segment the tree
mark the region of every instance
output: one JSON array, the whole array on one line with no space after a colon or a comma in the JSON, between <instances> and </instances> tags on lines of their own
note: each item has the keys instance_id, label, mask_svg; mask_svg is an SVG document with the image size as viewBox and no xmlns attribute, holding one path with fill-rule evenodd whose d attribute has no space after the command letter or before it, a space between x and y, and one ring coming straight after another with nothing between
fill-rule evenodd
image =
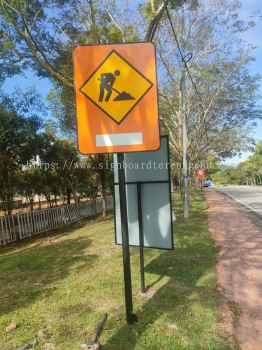
<instances>
[{"instance_id":1,"label":"tree","mask_svg":"<svg viewBox=\"0 0 262 350\"><path fill-rule=\"evenodd\" d=\"M255 145L252 153L247 160L242 162L236 166L222 166L222 169L217 171L213 176L215 182L219 184L227 184L250 185L262 185L262 142L258 141Z\"/></svg>"},{"instance_id":2,"label":"tree","mask_svg":"<svg viewBox=\"0 0 262 350\"><path fill-rule=\"evenodd\" d=\"M38 180L35 175L36 175L34 170L36 170L32 168L28 168L30 169L23 170L19 172L18 173L17 180L15 183L17 191L17 193L25 197L30 206L30 210L33 211L34 197L35 194L37 193L35 188L35 184L36 184L35 180Z\"/></svg>"},{"instance_id":3,"label":"tree","mask_svg":"<svg viewBox=\"0 0 262 350\"><path fill-rule=\"evenodd\" d=\"M243 174L241 183L243 184L243 182L248 185L262 185L262 141L258 141L255 146L252 153L245 162L241 163L239 167L242 171Z\"/></svg>"},{"instance_id":4,"label":"tree","mask_svg":"<svg viewBox=\"0 0 262 350\"><path fill-rule=\"evenodd\" d=\"M49 97L53 105L53 112L58 115L63 130L74 136L76 130L73 83L72 50L74 46L93 43L137 41L143 36L148 40L152 40L159 24L165 8L165 2L151 1L152 7L152 12L147 18L146 27L141 34L135 24L136 18L126 2L125 6L114 1L109 1L107 5L90 0L86 1L80 0L54 0L50 1L32 0L27 2L21 1L12 1L0 0L1 16L1 29L6 32L5 47L12 48L6 51L2 59L6 66L5 76L12 74L11 66L15 66L19 69L23 69L29 66L34 69L41 76L48 76L54 84L54 88ZM103 216L105 216L106 204L106 174L105 167L97 168L102 187L103 205ZM105 161L102 156L92 158L92 162L98 164Z\"/></svg>"},{"instance_id":5,"label":"tree","mask_svg":"<svg viewBox=\"0 0 262 350\"><path fill-rule=\"evenodd\" d=\"M3 95L0 102L0 186L0 196L4 210L7 214L11 214L12 210L12 201L16 192L17 176L17 171L21 169L22 165L29 161L36 152L38 145L38 137L37 132L41 125L39 118L31 111L29 112L26 107L26 95L20 102L20 111L17 107L19 102L18 98L15 103L9 98Z\"/></svg>"},{"instance_id":6,"label":"tree","mask_svg":"<svg viewBox=\"0 0 262 350\"><path fill-rule=\"evenodd\" d=\"M63 180L66 185L71 191L73 195L76 206L78 204L77 187L77 178L75 168L74 166L79 160L76 148L74 143L68 139L64 138L58 138L55 136L44 133L41 135L42 145L39 155L41 159L45 162L45 168L50 177L54 173L58 175ZM51 192L55 194L56 197L59 193L59 190L55 190L59 187L55 185L56 180L53 185L55 186ZM52 189L52 185L50 182L50 186Z\"/></svg>"},{"instance_id":7,"label":"tree","mask_svg":"<svg viewBox=\"0 0 262 350\"><path fill-rule=\"evenodd\" d=\"M39 75L49 77L62 86L73 90L72 57L71 53L73 46L109 42L123 42L141 40L153 40L157 28L165 9L165 2L152 0L145 3L151 4L151 11L147 11L147 20L142 22L146 24L141 33L136 25L140 20L140 27L143 19L138 13L134 13L130 7L128 1L124 5L113 0L106 2L96 2L92 0L48 0L12 1L0 0L1 18L1 29L5 34L5 40L2 47L6 49L2 58L6 71L6 75L10 75L14 66L19 70L28 67L35 68ZM184 2L180 0L179 4Z\"/></svg>"},{"instance_id":8,"label":"tree","mask_svg":"<svg viewBox=\"0 0 262 350\"><path fill-rule=\"evenodd\" d=\"M256 119L261 117L261 110L257 105L259 76L250 76L247 69L248 64L252 58L250 52L252 48L244 43L240 38L241 33L253 26L254 22L246 24L238 19L237 11L239 4L235 1L213 1L207 3L203 2L193 8L187 5L175 11L171 11L172 21L183 57L187 60L191 58L186 64L186 90L182 91L181 81L185 64L181 64L182 59L175 39L170 41L171 32L167 30L167 20L164 21L155 38L158 45L158 55L161 63L160 72L160 106L162 126L164 131L169 133L172 148L178 159L182 160L182 114L186 112L187 122L188 153L191 162L203 161L208 154L215 155L221 158L230 157L243 150L251 142L248 133L252 128ZM186 108L183 112L182 99L183 93L186 101Z\"/></svg>"},{"instance_id":9,"label":"tree","mask_svg":"<svg viewBox=\"0 0 262 350\"><path fill-rule=\"evenodd\" d=\"M212 180L213 180L215 184L220 184L224 185L231 184L239 184L240 180L240 176L241 176L238 168L233 166L222 165L220 170L212 176Z\"/></svg>"}]
</instances>

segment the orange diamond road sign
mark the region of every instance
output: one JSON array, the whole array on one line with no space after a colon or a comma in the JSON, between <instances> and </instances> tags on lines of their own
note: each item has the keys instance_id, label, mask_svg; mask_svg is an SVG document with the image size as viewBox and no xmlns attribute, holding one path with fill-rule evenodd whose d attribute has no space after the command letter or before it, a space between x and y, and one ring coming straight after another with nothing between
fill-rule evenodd
<instances>
[{"instance_id":1,"label":"orange diamond road sign","mask_svg":"<svg viewBox=\"0 0 262 350\"><path fill-rule=\"evenodd\" d=\"M130 152L155 150L160 147L156 70L155 49L153 43L133 43L129 44L98 45L82 46L74 48L74 65L76 100L78 128L78 142L80 152L84 154Z\"/></svg>"}]
</instances>

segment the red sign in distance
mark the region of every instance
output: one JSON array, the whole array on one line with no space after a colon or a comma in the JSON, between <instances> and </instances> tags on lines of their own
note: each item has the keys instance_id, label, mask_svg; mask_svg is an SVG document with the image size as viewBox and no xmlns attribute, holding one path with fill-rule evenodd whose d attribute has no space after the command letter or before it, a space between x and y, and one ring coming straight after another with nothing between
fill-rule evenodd
<instances>
[{"instance_id":1,"label":"red sign in distance","mask_svg":"<svg viewBox=\"0 0 262 350\"><path fill-rule=\"evenodd\" d=\"M199 168L201 169L198 169L198 178L199 180L203 180L205 177L205 170L203 168Z\"/></svg>"}]
</instances>

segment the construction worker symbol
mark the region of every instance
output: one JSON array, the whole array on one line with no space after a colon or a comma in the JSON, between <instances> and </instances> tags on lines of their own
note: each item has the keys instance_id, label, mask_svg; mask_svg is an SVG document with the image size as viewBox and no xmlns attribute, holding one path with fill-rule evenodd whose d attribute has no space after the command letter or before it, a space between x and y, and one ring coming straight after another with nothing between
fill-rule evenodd
<instances>
[{"instance_id":1,"label":"construction worker symbol","mask_svg":"<svg viewBox=\"0 0 262 350\"><path fill-rule=\"evenodd\" d=\"M117 123L121 123L142 99L153 85L149 80L118 53L113 49L108 56L104 60L85 82L79 90L100 109Z\"/></svg>"},{"instance_id":2,"label":"construction worker symbol","mask_svg":"<svg viewBox=\"0 0 262 350\"><path fill-rule=\"evenodd\" d=\"M113 86L116 79L120 74L120 70L115 70L114 73L102 73L99 79L100 83L100 88L99 101L102 102L104 97L105 89L107 93L105 100L107 102L109 101L113 91L117 93L117 95L113 100L113 101L117 101L134 100L135 98L125 91L121 92L114 88Z\"/></svg>"}]
</instances>

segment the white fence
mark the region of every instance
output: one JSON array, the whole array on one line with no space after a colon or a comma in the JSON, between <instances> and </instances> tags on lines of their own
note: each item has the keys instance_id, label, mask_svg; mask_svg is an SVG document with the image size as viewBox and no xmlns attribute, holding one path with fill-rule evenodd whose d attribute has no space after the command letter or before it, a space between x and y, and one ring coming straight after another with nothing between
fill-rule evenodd
<instances>
[{"instance_id":1,"label":"white fence","mask_svg":"<svg viewBox=\"0 0 262 350\"><path fill-rule=\"evenodd\" d=\"M12 242L26 238L29 238L40 233L45 232L82 219L93 216L102 212L102 199L98 199L93 201L80 202L78 206L72 205L61 206L59 207L34 211L10 216L0 217L0 246L2 246ZM107 208L109 209L113 208L113 201L112 197L107 197Z\"/></svg>"}]
</instances>

